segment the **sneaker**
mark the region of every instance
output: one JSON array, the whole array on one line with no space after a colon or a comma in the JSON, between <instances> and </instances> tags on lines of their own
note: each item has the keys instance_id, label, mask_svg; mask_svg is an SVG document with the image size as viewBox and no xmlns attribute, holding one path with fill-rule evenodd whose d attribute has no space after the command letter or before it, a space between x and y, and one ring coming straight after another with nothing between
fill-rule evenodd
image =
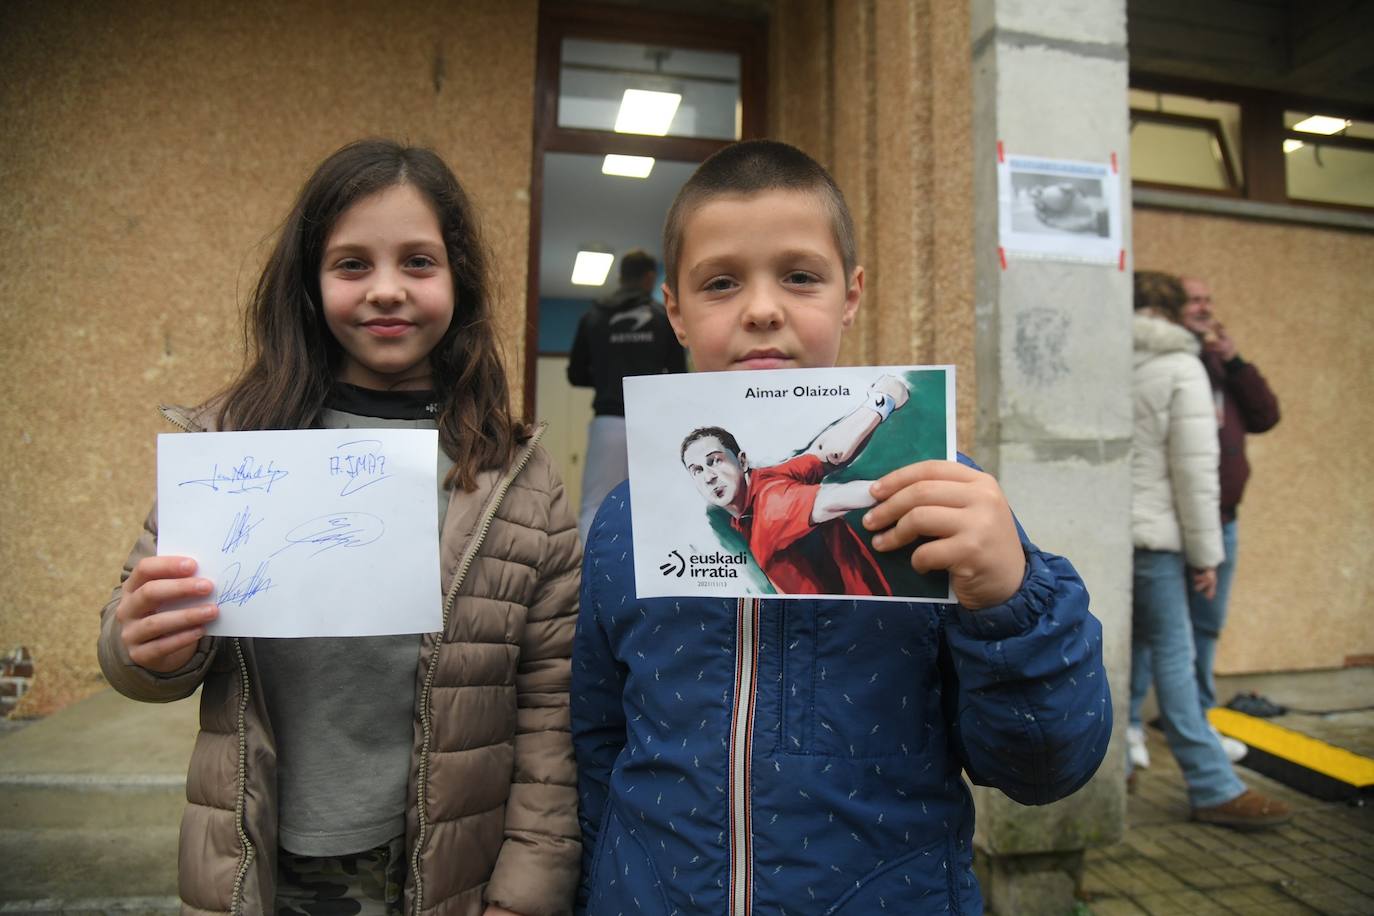
<instances>
[{"instance_id":1,"label":"sneaker","mask_svg":"<svg viewBox=\"0 0 1374 916\"><path fill-rule=\"evenodd\" d=\"M1244 758L1248 752L1248 746L1237 739L1222 734L1212 725L1211 730L1216 737L1228 760L1233 763L1238 762Z\"/></svg>"},{"instance_id":2,"label":"sneaker","mask_svg":"<svg viewBox=\"0 0 1374 916\"><path fill-rule=\"evenodd\" d=\"M1128 757L1133 767L1143 769L1149 768L1150 760L1143 727L1139 725L1128 725L1126 733L1128 752Z\"/></svg>"},{"instance_id":3,"label":"sneaker","mask_svg":"<svg viewBox=\"0 0 1374 916\"><path fill-rule=\"evenodd\" d=\"M1220 805L1192 809L1191 815L1194 820L1244 831L1268 829L1287 823L1292 817L1292 811L1285 803L1262 795L1247 788L1240 796Z\"/></svg>"}]
</instances>

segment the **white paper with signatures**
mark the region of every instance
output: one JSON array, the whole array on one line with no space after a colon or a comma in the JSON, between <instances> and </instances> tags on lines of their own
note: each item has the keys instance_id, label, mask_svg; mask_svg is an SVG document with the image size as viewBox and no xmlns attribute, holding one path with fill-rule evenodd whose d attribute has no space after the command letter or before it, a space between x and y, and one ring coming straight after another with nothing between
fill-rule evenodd
<instances>
[{"instance_id":1,"label":"white paper with signatures","mask_svg":"<svg viewBox=\"0 0 1374 916\"><path fill-rule=\"evenodd\" d=\"M270 637L365 636L438 631L441 626L436 491L437 432L398 428L171 434L158 436L159 555L187 555L199 562L198 574L214 581L220 616L207 630L214 635Z\"/></svg>"}]
</instances>

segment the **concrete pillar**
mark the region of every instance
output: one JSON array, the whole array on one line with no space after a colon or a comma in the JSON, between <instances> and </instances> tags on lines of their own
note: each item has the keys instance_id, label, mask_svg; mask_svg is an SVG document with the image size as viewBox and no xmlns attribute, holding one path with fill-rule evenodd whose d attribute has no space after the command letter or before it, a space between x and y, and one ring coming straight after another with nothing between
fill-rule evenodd
<instances>
[{"instance_id":1,"label":"concrete pillar","mask_svg":"<svg viewBox=\"0 0 1374 916\"><path fill-rule=\"evenodd\" d=\"M973 362L972 171L969 161L971 129L968 7L937 0L774 0L770 29L770 136L796 144L826 165L842 188L854 218L860 258L868 280L858 320L843 342L841 364L951 363L958 367L959 433L962 450L971 450L975 396Z\"/></svg>"},{"instance_id":2,"label":"concrete pillar","mask_svg":"<svg viewBox=\"0 0 1374 916\"><path fill-rule=\"evenodd\" d=\"M1023 524L1042 548L1070 557L1090 589L1094 613L1102 620L1118 736L1094 781L1070 799L1042 808L1025 808L990 790L977 790L979 868L989 908L1000 915L1069 912L1085 847L1114 842L1123 831L1125 802L1120 739L1124 726L1129 657L1130 597L1131 282L1128 268L1012 258L1004 270L999 261L996 150L1000 140L1009 153L1105 162L1115 153L1125 174L1129 149L1125 0L1059 0L1049 4L1018 0L971 0L977 405L977 459L999 479ZM1129 181L1121 182L1121 202L1129 252Z\"/></svg>"}]
</instances>

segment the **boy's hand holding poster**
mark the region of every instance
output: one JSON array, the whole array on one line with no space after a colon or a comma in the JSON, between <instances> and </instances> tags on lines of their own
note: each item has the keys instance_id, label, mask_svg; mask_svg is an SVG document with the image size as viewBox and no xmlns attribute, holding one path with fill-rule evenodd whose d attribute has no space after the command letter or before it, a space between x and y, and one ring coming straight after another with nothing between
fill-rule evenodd
<instances>
[{"instance_id":1,"label":"boy's hand holding poster","mask_svg":"<svg viewBox=\"0 0 1374 916\"><path fill-rule=\"evenodd\" d=\"M882 367L726 372L630 377L624 383L637 593L640 598L707 594L719 597L766 596L784 598L847 596L895 600L953 601L946 573L917 574L909 564L913 545L886 553L875 551L860 518L874 503L869 484L893 470L926 459L955 460L954 367Z\"/></svg>"}]
</instances>

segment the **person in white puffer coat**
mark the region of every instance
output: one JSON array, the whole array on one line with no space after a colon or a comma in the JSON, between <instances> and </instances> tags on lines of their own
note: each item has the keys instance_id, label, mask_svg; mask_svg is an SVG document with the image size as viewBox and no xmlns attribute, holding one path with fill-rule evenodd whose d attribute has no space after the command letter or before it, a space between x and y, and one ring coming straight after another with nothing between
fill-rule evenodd
<instances>
[{"instance_id":1,"label":"person in white puffer coat","mask_svg":"<svg viewBox=\"0 0 1374 916\"><path fill-rule=\"evenodd\" d=\"M1219 518L1219 449L1216 417L1210 386L1195 337L1179 323L1186 294L1178 278L1155 272L1136 272L1134 290L1134 426L1132 459L1133 613L1132 654L1133 664L1151 664L1160 714L1168 744L1184 775L1194 819L1242 829L1258 829L1282 824L1292 817L1287 806L1247 789L1237 776L1201 711L1197 697L1188 588L1210 594L1216 587L1215 569L1224 558Z\"/></svg>"},{"instance_id":2,"label":"person in white puffer coat","mask_svg":"<svg viewBox=\"0 0 1374 916\"><path fill-rule=\"evenodd\" d=\"M1211 390L1195 335L1150 307L1135 312L1133 327L1134 355L1134 428L1132 462L1132 534L1134 547L1182 553L1193 570L1212 570L1224 559L1219 518L1219 446L1216 417Z\"/></svg>"}]
</instances>

